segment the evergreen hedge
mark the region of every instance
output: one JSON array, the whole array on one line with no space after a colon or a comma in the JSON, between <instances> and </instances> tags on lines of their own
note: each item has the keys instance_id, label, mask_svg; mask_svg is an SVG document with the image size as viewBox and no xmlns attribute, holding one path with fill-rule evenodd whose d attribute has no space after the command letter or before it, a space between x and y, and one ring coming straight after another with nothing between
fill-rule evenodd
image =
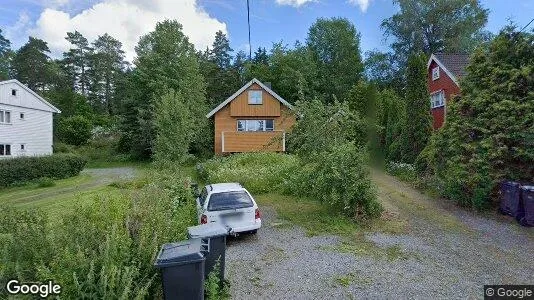
<instances>
[{"instance_id":1,"label":"evergreen hedge","mask_svg":"<svg viewBox=\"0 0 534 300\"><path fill-rule=\"evenodd\" d=\"M62 179L78 175L88 162L82 157L70 154L59 154L57 155L34 157L21 157L10 159L0 160L0 187L4 187L16 184L20 184L26 182L36 179L46 177L56 179Z\"/></svg>"}]
</instances>

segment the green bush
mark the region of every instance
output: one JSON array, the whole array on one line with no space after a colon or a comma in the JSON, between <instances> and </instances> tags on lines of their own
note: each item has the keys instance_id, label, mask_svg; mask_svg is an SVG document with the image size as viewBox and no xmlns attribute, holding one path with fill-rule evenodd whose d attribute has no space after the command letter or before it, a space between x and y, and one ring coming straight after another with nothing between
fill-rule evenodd
<instances>
[{"instance_id":1,"label":"green bush","mask_svg":"<svg viewBox=\"0 0 534 300\"><path fill-rule=\"evenodd\" d=\"M367 151L363 148L356 146L352 142L332 148L321 155L322 159L312 163L303 164L291 174L285 182L284 192L288 194L311 197L331 206L349 217L354 218L379 217L382 211L380 203L376 201L376 194L369 176Z\"/></svg>"},{"instance_id":2,"label":"green bush","mask_svg":"<svg viewBox=\"0 0 534 300\"><path fill-rule=\"evenodd\" d=\"M58 155L35 157L19 157L11 159L0 160L0 187L4 187L22 183L44 177L47 177L53 179L62 179L78 175L82 171L86 164L86 160L80 156L65 154L58 154Z\"/></svg>"},{"instance_id":3,"label":"green bush","mask_svg":"<svg viewBox=\"0 0 534 300\"><path fill-rule=\"evenodd\" d=\"M147 170L150 181L140 189L118 194L96 196L91 205L80 205L71 211L62 214L61 218L49 221L46 215L41 211L7 207L1 207L0 225L0 284L3 288L7 280L13 278L26 282L39 282L51 279L62 286L61 298L70 299L131 299L162 298L161 283L158 270L153 266L154 259L161 245L186 238L186 227L196 224L196 214L195 205L188 187L190 180L174 169ZM4 296L0 289L0 299Z\"/></svg>"},{"instance_id":4,"label":"green bush","mask_svg":"<svg viewBox=\"0 0 534 300\"><path fill-rule=\"evenodd\" d=\"M91 138L92 132L92 124L88 119L80 115L60 119L58 126L57 132L60 140L68 144L75 145L80 145L84 144Z\"/></svg>"},{"instance_id":5,"label":"green bush","mask_svg":"<svg viewBox=\"0 0 534 300\"><path fill-rule=\"evenodd\" d=\"M534 95L531 88L534 84L534 46L534 34L529 32L518 32L516 28L507 27L486 47L478 48L471 57L467 75L461 79L462 96L454 99L447 108L447 122L432 138L429 144L416 161L417 170L425 175L432 175L444 197L455 200L461 205L480 209L496 204L496 191L501 180L511 180L530 181L534 180L534 127Z\"/></svg>"},{"instance_id":6,"label":"green bush","mask_svg":"<svg viewBox=\"0 0 534 300\"><path fill-rule=\"evenodd\" d=\"M391 175L395 176L404 181L411 182L415 182L418 178L417 174L416 169L413 164L404 163L398 162L388 162L386 165L386 172L390 174Z\"/></svg>"},{"instance_id":7,"label":"green bush","mask_svg":"<svg viewBox=\"0 0 534 300\"><path fill-rule=\"evenodd\" d=\"M252 193L281 192L285 194L313 198L333 207L351 217L374 217L379 216L382 209L376 198L367 167L366 150L357 147L351 143L333 148L321 154L322 159L315 162L302 161L298 156L274 153L253 153L237 154L227 157L215 158L197 166L197 170L201 178L208 183L231 182L239 182Z\"/></svg>"}]
</instances>

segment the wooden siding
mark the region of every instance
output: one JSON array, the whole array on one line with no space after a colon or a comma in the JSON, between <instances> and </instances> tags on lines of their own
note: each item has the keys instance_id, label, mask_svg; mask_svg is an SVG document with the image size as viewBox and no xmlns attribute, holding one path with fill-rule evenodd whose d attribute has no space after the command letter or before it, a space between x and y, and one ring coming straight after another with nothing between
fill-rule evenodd
<instances>
[{"instance_id":1,"label":"wooden siding","mask_svg":"<svg viewBox=\"0 0 534 300\"><path fill-rule=\"evenodd\" d=\"M252 84L251 86L238 96L232 101L230 103L231 116L235 117L240 116L272 117L276 117L280 116L282 104L270 94L262 89L258 84ZM248 104L248 90L262 90L262 105L252 105Z\"/></svg>"},{"instance_id":2,"label":"wooden siding","mask_svg":"<svg viewBox=\"0 0 534 300\"><path fill-rule=\"evenodd\" d=\"M445 106L436 108L430 110L433 120L433 125L434 131L442 127L446 119L447 109L448 104L455 96L460 94L460 89L453 80L449 77L445 71L440 68L440 77L436 80L432 80L432 69L439 65L434 61L432 61L429 66L427 75L429 93L431 94L438 91L443 90L445 95ZM430 108L430 94L428 102Z\"/></svg>"},{"instance_id":3,"label":"wooden siding","mask_svg":"<svg viewBox=\"0 0 534 300\"><path fill-rule=\"evenodd\" d=\"M52 154L53 134L52 112L48 112L42 110L2 104L0 102L0 110L11 111L11 124L0 124L0 144L10 144L11 146L11 157L24 156L48 155ZM19 118L22 112L24 115L24 119ZM0 156L0 159L10 157L10 156ZM21 151L21 144L26 148Z\"/></svg>"},{"instance_id":4,"label":"wooden siding","mask_svg":"<svg viewBox=\"0 0 534 300\"><path fill-rule=\"evenodd\" d=\"M244 136L239 136L239 138L232 138L232 132L238 133L237 130L237 119L274 119L274 130L288 132L295 123L295 117L291 110L284 105L280 105L280 117L275 117L251 115L236 117L232 116L231 113L230 104L223 108L214 115L214 145L216 154L222 154L222 132L224 131L227 139L227 143L225 143L225 151L227 152L231 149L243 149L243 151L231 151L234 152L240 152L255 151L253 150L248 150L246 145L249 143L245 137L251 137L251 142L255 142L259 139L255 136L267 133L267 135L263 135L264 141L270 133L268 132L238 132ZM233 145L232 143L238 143L244 145L244 146ZM230 137L230 142L228 142L228 137ZM254 149L255 145L250 148Z\"/></svg>"},{"instance_id":5,"label":"wooden siding","mask_svg":"<svg viewBox=\"0 0 534 300\"><path fill-rule=\"evenodd\" d=\"M267 151L279 152L284 151L284 131L260 132L242 132L230 131L221 133L221 138L224 143L224 153L239 152L244 152Z\"/></svg>"}]
</instances>

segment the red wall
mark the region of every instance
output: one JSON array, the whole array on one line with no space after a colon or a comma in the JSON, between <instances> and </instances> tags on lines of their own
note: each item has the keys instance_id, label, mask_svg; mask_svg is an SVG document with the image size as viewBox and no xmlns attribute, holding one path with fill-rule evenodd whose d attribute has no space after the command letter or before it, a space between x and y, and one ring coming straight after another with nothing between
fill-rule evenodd
<instances>
[{"instance_id":1,"label":"red wall","mask_svg":"<svg viewBox=\"0 0 534 300\"><path fill-rule=\"evenodd\" d=\"M460 89L456 84L445 72L441 67L440 70L440 78L434 81L432 79L432 69L438 65L433 61L432 61L428 69L428 86L430 94L431 94L440 90L444 90L445 94L445 106L432 109L431 113L433 117L433 128L438 129L442 126L445 119L446 111L446 107L452 97L460 94Z\"/></svg>"}]
</instances>

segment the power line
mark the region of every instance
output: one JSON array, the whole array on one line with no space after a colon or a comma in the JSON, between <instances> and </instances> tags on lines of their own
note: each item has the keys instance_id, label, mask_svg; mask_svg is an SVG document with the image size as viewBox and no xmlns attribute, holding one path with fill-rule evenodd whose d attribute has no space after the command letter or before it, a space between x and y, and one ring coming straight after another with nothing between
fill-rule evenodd
<instances>
[{"instance_id":1,"label":"power line","mask_svg":"<svg viewBox=\"0 0 534 300\"><path fill-rule=\"evenodd\" d=\"M521 32L529 26L534 20L534 17L529 23L522 28L519 32Z\"/></svg>"},{"instance_id":2,"label":"power line","mask_svg":"<svg viewBox=\"0 0 534 300\"><path fill-rule=\"evenodd\" d=\"M248 33L249 51L249 60L251 60L252 49L251 44L251 38L250 21L250 11L249 0L247 0L247 13L248 29Z\"/></svg>"}]
</instances>

